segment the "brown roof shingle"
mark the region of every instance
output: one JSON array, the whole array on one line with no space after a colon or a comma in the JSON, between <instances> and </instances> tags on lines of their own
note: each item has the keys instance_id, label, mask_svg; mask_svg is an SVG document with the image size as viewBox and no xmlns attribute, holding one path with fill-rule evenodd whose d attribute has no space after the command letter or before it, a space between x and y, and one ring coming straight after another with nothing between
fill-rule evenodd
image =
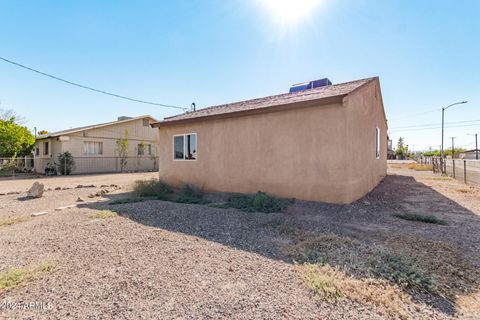
<instances>
[{"instance_id":1,"label":"brown roof shingle","mask_svg":"<svg viewBox=\"0 0 480 320\"><path fill-rule=\"evenodd\" d=\"M293 93L288 93L260 98L238 102L204 108L193 112L189 112L166 118L162 121L151 125L155 127L177 122L182 122L190 120L200 120L209 117L252 110L263 109L276 106L286 105L306 101L319 100L328 98L344 96L365 84L376 79L375 77L348 82L301 91Z\"/></svg>"}]
</instances>

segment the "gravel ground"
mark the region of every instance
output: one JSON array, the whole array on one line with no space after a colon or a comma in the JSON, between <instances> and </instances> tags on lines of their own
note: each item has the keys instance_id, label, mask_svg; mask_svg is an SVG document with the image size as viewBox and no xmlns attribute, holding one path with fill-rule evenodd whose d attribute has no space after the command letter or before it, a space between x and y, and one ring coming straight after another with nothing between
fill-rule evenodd
<instances>
[{"instance_id":1,"label":"gravel ground","mask_svg":"<svg viewBox=\"0 0 480 320\"><path fill-rule=\"evenodd\" d=\"M24 194L0 195L0 219L19 216L29 217L32 212L49 211L47 215L30 218L22 222L0 227L0 272L13 268L37 267L43 260L56 264L55 270L14 289L0 293L0 302L49 302L49 310L20 310L0 309L0 318L79 319L148 319L152 318L179 319L279 319L383 319L375 307L348 301L334 304L318 301L299 279L294 267L282 252L282 246L291 242L290 238L269 225L283 219L293 227L317 233L332 233L357 239L365 243L379 243L400 250L429 250L415 247L418 238L436 243L441 241L460 249L461 258L476 267L480 266L480 189L467 187L455 180L437 180L430 172L418 172L399 168L390 170L390 175L367 197L350 205L336 205L297 201L284 213L269 214L240 212L234 209L218 209L200 205L189 205L158 201L150 201L112 206L107 203L81 203L79 207L53 211L59 206L74 204L77 198L94 201L103 197L87 198L90 194L109 189L104 198L126 197L130 187L127 180L116 180L114 175L93 182L87 177L79 178L68 185L60 179L48 187L73 187L79 184L96 184L95 188L85 188L47 191L42 199L20 200ZM447 227L400 220L392 215L408 211L438 216L448 221ZM418 318L450 318L451 314L440 307L434 308L419 303ZM92 219L89 215L104 209L115 210L120 216L107 219ZM452 317L469 318L468 315L457 314ZM101 184L118 186L100 188Z\"/></svg>"}]
</instances>

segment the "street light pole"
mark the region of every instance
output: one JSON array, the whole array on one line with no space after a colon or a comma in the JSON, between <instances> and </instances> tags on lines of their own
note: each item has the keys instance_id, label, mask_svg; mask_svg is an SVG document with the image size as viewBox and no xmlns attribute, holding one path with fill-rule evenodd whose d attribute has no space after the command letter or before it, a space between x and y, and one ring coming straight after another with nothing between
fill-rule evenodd
<instances>
[{"instance_id":1,"label":"street light pole","mask_svg":"<svg viewBox=\"0 0 480 320\"><path fill-rule=\"evenodd\" d=\"M463 101L455 103L454 103L442 108L442 128L441 147L441 158L445 158L444 151L444 112L449 108L456 105L463 104L467 103L469 101Z\"/></svg>"}]
</instances>

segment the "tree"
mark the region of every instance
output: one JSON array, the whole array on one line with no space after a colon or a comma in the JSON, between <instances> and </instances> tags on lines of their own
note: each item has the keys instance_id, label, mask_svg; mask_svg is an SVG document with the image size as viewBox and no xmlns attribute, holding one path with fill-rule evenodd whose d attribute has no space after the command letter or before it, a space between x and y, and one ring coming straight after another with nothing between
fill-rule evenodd
<instances>
[{"instance_id":1,"label":"tree","mask_svg":"<svg viewBox=\"0 0 480 320\"><path fill-rule=\"evenodd\" d=\"M35 143L35 138L31 132L24 126L22 126L16 122L16 118L13 112L9 111L7 112L2 111L0 117L0 157L11 157L24 156L30 154Z\"/></svg>"},{"instance_id":2,"label":"tree","mask_svg":"<svg viewBox=\"0 0 480 320\"><path fill-rule=\"evenodd\" d=\"M400 137L397 143L397 145L395 151L395 155L400 157L403 158L408 154L408 149L406 146L402 137Z\"/></svg>"},{"instance_id":3,"label":"tree","mask_svg":"<svg viewBox=\"0 0 480 320\"><path fill-rule=\"evenodd\" d=\"M121 135L119 139L118 138L116 142L117 146L117 151L120 158L120 162L121 172L123 172L126 165L127 165L128 153L129 142L128 137L128 129L125 129L124 134L124 136Z\"/></svg>"},{"instance_id":4,"label":"tree","mask_svg":"<svg viewBox=\"0 0 480 320\"><path fill-rule=\"evenodd\" d=\"M13 120L15 123L19 124L23 124L26 122L24 118L18 115L12 110L0 109L0 120L5 120L5 121L9 120Z\"/></svg>"}]
</instances>

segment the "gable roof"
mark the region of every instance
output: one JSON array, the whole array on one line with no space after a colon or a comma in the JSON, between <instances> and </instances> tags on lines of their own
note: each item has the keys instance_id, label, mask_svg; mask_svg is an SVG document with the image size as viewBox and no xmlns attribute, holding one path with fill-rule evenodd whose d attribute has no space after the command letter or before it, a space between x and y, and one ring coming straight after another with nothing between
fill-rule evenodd
<instances>
[{"instance_id":1,"label":"gable roof","mask_svg":"<svg viewBox=\"0 0 480 320\"><path fill-rule=\"evenodd\" d=\"M53 137L57 137L62 135L66 135L82 131L94 129L108 126L113 125L115 125L146 118L153 120L155 122L159 121L158 120L149 115L145 115L136 117L130 118L128 118L123 120L119 120L103 123L92 125L74 128L69 129L67 130L59 131L37 136L36 139L43 139Z\"/></svg>"},{"instance_id":2,"label":"gable roof","mask_svg":"<svg viewBox=\"0 0 480 320\"><path fill-rule=\"evenodd\" d=\"M203 120L209 118L216 118L222 116L235 116L241 113L257 111L257 112L266 111L272 111L271 108L281 106L287 106L304 102L311 101L317 102L321 100L325 102L340 100L347 95L365 84L378 79L378 77L374 77L321 87L292 93L288 93L249 100L232 103L204 108L193 112L189 112L166 118L162 121L152 124L152 127L158 127L170 124Z\"/></svg>"}]
</instances>

